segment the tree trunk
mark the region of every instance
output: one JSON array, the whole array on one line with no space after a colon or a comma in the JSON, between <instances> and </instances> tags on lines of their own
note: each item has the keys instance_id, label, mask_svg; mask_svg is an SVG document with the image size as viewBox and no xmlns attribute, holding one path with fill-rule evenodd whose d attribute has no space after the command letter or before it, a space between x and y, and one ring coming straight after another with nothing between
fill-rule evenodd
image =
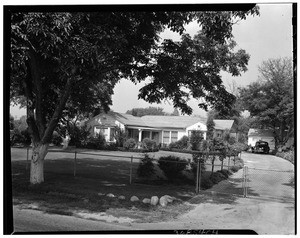
<instances>
[{"instance_id":1,"label":"tree trunk","mask_svg":"<svg viewBox=\"0 0 300 238\"><path fill-rule=\"evenodd\" d=\"M214 171L214 167L215 157L214 155L212 161L212 166L211 175L212 175Z\"/></svg>"},{"instance_id":2,"label":"tree trunk","mask_svg":"<svg viewBox=\"0 0 300 238\"><path fill-rule=\"evenodd\" d=\"M39 184L43 182L44 182L44 159L48 151L48 148L49 144L38 144L33 146L33 152L31 161L30 178L30 183L33 184Z\"/></svg>"}]
</instances>

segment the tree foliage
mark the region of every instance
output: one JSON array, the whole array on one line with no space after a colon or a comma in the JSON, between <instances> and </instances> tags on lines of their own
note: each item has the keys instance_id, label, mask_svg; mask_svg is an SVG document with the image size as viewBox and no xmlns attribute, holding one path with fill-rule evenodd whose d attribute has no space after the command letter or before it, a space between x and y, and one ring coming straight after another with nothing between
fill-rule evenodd
<instances>
[{"instance_id":1,"label":"tree foliage","mask_svg":"<svg viewBox=\"0 0 300 238\"><path fill-rule=\"evenodd\" d=\"M239 89L244 108L250 111L250 115L255 119L257 124L259 124L261 128L269 129L273 129L275 136L275 146L283 145L294 132L294 98L293 75L292 62L291 58L279 58L275 59L270 59L263 62L259 68L260 75L258 81L251 84L248 87Z\"/></svg>"},{"instance_id":2,"label":"tree foliage","mask_svg":"<svg viewBox=\"0 0 300 238\"><path fill-rule=\"evenodd\" d=\"M181 109L183 113L191 114L192 110L186 103L191 96L202 101L198 107L207 108L207 104L221 110L226 109L235 100L232 95L226 92L221 80L220 71L225 70L236 76L245 71L249 57L244 50L234 51L235 43L232 38L232 26L238 20L245 19L247 15L258 15L258 8L254 8L248 11L208 12L150 12L128 11L104 12L20 12L11 14L11 53L10 57L11 73L10 93L11 101L27 107L27 121L34 148L32 166L42 166L39 160L44 158L47 152L47 146L51 140L52 134L62 117L90 113L100 108L105 111L109 110L114 86L120 79L125 78L137 83L149 78L150 82L140 90L139 98L143 99L151 103L171 99L175 108ZM181 42L174 42L168 39L159 44L159 35L166 27L182 35ZM192 39L188 34L183 34L185 25L194 20L201 26L201 31ZM31 176L32 179L43 181L43 176ZM40 171L39 168L31 171Z\"/></svg>"},{"instance_id":3,"label":"tree foliage","mask_svg":"<svg viewBox=\"0 0 300 238\"><path fill-rule=\"evenodd\" d=\"M163 110L163 108L159 107L150 107L152 106L145 108L134 108L125 112L128 114L130 114L134 116L141 117L147 115L166 115L166 114Z\"/></svg>"},{"instance_id":4,"label":"tree foliage","mask_svg":"<svg viewBox=\"0 0 300 238\"><path fill-rule=\"evenodd\" d=\"M209 111L208 114L206 125L207 125L207 140L211 141L213 139L214 133L214 126L215 128L214 118L215 116L213 111Z\"/></svg>"}]
</instances>

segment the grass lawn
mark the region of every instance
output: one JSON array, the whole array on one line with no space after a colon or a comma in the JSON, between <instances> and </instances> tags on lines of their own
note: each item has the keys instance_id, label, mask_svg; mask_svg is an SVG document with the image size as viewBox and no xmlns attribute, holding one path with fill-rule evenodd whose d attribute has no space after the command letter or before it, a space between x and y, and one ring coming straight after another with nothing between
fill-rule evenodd
<instances>
[{"instance_id":1,"label":"grass lawn","mask_svg":"<svg viewBox=\"0 0 300 238\"><path fill-rule=\"evenodd\" d=\"M138 158L144 156L140 153L117 151L93 151L89 150L81 151L77 154L76 165L76 176L74 176L74 153L58 152L49 152L46 157L44 167L44 173L45 181L42 185L34 186L30 186L29 181L29 172L30 164L26 164L27 150L23 148L11 148L12 162L12 187L14 203L48 212L69 215L73 215L77 212L99 213L104 212L109 215L117 217L128 217L133 219L137 222L152 222L172 219L178 215L188 211L192 207L183 202L189 200L195 196L195 185L186 183L174 184L166 182L149 185L139 183L136 174L137 168L139 163L139 159L134 159L132 166L133 175L132 184L129 184L130 170L130 157ZM143 204L141 200L155 196L161 197L166 194L177 198L177 200L165 207ZM156 159L162 156L174 155L187 159L191 159L192 155L166 151L161 151L148 154ZM129 198L134 195L138 197L141 201L132 203ZM215 171L220 169L220 161L216 160ZM95 154L105 154L105 156L83 154L84 152ZM109 193L113 193L116 197L112 198L105 196ZM116 198L121 195L125 196L126 200L121 200ZM211 165L207 164L206 168L207 172L211 170ZM111 156L126 156L121 158ZM29 159L30 161L31 152L29 152ZM228 165L225 160L224 165Z\"/></svg>"},{"instance_id":2,"label":"grass lawn","mask_svg":"<svg viewBox=\"0 0 300 238\"><path fill-rule=\"evenodd\" d=\"M185 184L179 185L172 184L148 185L135 183L129 184L130 160L125 158L102 157L79 154L77 155L76 174L74 178L74 154L62 153L49 153L45 160L44 170L45 181L42 185L34 186L30 186L29 181L29 166L26 171L26 149L16 148L12 148L12 183L13 199L15 204L28 205L47 212L68 215L72 215L76 212L91 212L95 213L104 212L117 217L122 216L130 217L138 222L152 222L171 219L184 212L188 211L191 207L182 202L194 197L194 186ZM160 197L166 194L178 198L178 200L164 208L160 206L155 207L141 203L142 199L154 196ZM117 198L110 198L105 195L111 193L117 197L121 195L125 196L126 200L120 200ZM130 197L134 195L140 198L140 202L130 203ZM133 171L136 171L139 161L134 159L133 167ZM117 152L120 154L124 155L124 152Z\"/></svg>"}]
</instances>

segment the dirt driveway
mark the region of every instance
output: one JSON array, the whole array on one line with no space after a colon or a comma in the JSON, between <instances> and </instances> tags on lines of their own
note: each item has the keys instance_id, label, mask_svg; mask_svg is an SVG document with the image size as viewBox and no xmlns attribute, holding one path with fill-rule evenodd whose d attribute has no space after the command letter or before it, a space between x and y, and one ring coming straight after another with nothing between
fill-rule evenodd
<instances>
[{"instance_id":1,"label":"dirt driveway","mask_svg":"<svg viewBox=\"0 0 300 238\"><path fill-rule=\"evenodd\" d=\"M224 181L206 192L199 195L191 200L190 202L195 205L195 209L185 214L170 222L141 224L139 223L132 224L133 227L143 229L249 229L261 234L273 234L280 235L295 234L295 207L292 199L294 196L294 187L288 184L289 179L287 175L283 175L278 179L269 180L270 174L266 170L281 170L288 171L293 170L293 166L290 162L274 156L243 153L242 158L247 166L252 169L256 168L267 169L260 173L256 172L251 175L249 184L250 188L251 196L244 198L241 193L242 189L241 181L243 170L239 171L232 176L230 180ZM224 186L228 191L233 190L235 195L223 193L217 193L220 191L224 192ZM284 193L285 197L280 198Z\"/></svg>"}]
</instances>

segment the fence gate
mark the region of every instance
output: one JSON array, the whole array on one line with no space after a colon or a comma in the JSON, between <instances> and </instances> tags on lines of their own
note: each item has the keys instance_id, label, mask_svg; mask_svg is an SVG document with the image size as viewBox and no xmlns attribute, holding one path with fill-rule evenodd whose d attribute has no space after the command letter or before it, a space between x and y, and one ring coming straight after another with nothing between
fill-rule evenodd
<instances>
[{"instance_id":1,"label":"fence gate","mask_svg":"<svg viewBox=\"0 0 300 238\"><path fill-rule=\"evenodd\" d=\"M272 199L279 200L283 202L294 202L295 198L294 170L286 170L286 171L267 169L253 168L244 166L243 173L243 191L244 197L250 197L268 199Z\"/></svg>"}]
</instances>

